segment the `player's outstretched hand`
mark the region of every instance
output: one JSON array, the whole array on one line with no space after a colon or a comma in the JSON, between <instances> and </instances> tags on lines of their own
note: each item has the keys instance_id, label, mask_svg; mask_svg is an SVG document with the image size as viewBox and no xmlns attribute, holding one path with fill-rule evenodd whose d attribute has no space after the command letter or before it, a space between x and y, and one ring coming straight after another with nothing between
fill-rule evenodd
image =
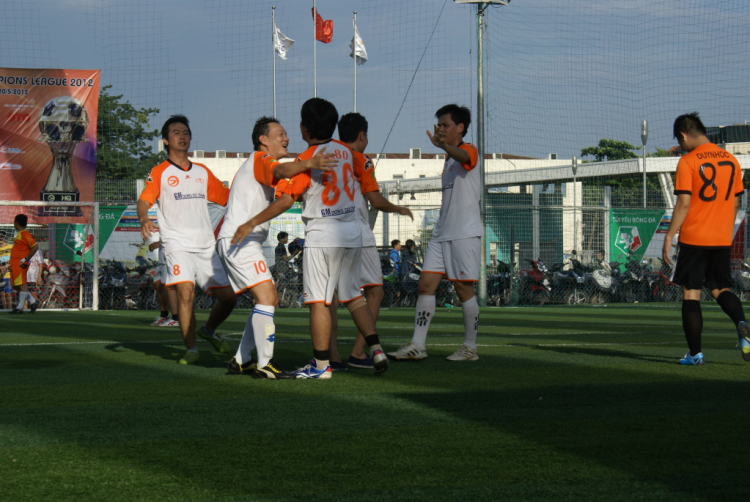
<instances>
[{"instance_id":1,"label":"player's outstretched hand","mask_svg":"<svg viewBox=\"0 0 750 502\"><path fill-rule=\"evenodd\" d=\"M234 245L241 243L245 238L248 235L253 231L255 225L249 221L239 226L234 235L231 241L231 244Z\"/></svg>"},{"instance_id":2,"label":"player's outstretched hand","mask_svg":"<svg viewBox=\"0 0 750 502\"><path fill-rule=\"evenodd\" d=\"M400 207L398 213L403 216L409 216L413 222L414 218L413 215L409 208L405 207Z\"/></svg>"},{"instance_id":3,"label":"player's outstretched hand","mask_svg":"<svg viewBox=\"0 0 750 502\"><path fill-rule=\"evenodd\" d=\"M445 145L444 139L440 133L436 124L434 127L434 135L427 130L426 132L430 140L433 144L439 148L443 149Z\"/></svg>"},{"instance_id":4,"label":"player's outstretched hand","mask_svg":"<svg viewBox=\"0 0 750 502\"><path fill-rule=\"evenodd\" d=\"M144 240L148 240L153 232L158 231L158 227L152 220L148 219L144 219L141 223L141 235Z\"/></svg>"},{"instance_id":5,"label":"player's outstretched hand","mask_svg":"<svg viewBox=\"0 0 750 502\"><path fill-rule=\"evenodd\" d=\"M323 171L332 171L337 164L334 154L326 154L324 149L318 152L310 159L311 165L311 169L315 169Z\"/></svg>"},{"instance_id":6,"label":"player's outstretched hand","mask_svg":"<svg viewBox=\"0 0 750 502\"><path fill-rule=\"evenodd\" d=\"M671 266L672 264L669 256L671 251L672 245L671 239L666 239L665 237L662 253L662 257L663 261L666 265Z\"/></svg>"}]
</instances>

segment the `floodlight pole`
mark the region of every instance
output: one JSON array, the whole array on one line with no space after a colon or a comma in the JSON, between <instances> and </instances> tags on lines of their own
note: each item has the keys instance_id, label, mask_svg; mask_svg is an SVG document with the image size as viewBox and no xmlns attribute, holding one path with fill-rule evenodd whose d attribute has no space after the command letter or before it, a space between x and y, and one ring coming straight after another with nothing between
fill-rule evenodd
<instances>
[{"instance_id":1,"label":"floodlight pole","mask_svg":"<svg viewBox=\"0 0 750 502\"><path fill-rule=\"evenodd\" d=\"M480 216L482 232L480 246L480 265L478 291L478 302L480 306L487 306L487 274L486 251L486 200L485 175L484 114L483 73L483 23L484 11L487 7L488 3L479 3L477 7L477 41L478 45L477 56L477 137L478 158L480 202Z\"/></svg>"},{"instance_id":2,"label":"floodlight pole","mask_svg":"<svg viewBox=\"0 0 750 502\"><path fill-rule=\"evenodd\" d=\"M277 116L277 107L276 84L276 55L275 51L276 49L275 44L276 40L275 25L275 6L272 6L272 44L273 70L273 117L276 118Z\"/></svg>"},{"instance_id":3,"label":"floodlight pole","mask_svg":"<svg viewBox=\"0 0 750 502\"><path fill-rule=\"evenodd\" d=\"M644 210L647 206L647 185L646 162L646 152L645 150L648 137L648 122L644 119L641 124L641 136L643 148L643 204Z\"/></svg>"}]
</instances>

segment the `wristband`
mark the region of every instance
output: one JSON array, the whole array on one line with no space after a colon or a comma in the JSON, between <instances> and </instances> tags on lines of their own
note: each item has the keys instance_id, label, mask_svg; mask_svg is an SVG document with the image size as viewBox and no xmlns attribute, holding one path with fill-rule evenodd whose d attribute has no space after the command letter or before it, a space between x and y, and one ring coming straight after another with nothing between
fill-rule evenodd
<instances>
[{"instance_id":1,"label":"wristband","mask_svg":"<svg viewBox=\"0 0 750 502\"><path fill-rule=\"evenodd\" d=\"M20 260L20 264L23 264L28 263L28 260L25 258L23 258Z\"/></svg>"}]
</instances>

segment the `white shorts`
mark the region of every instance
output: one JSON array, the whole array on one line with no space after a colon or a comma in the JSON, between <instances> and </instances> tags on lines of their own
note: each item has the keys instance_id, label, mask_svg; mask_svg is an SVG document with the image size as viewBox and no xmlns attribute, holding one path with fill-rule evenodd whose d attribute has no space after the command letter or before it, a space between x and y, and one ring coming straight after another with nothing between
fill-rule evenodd
<instances>
[{"instance_id":1,"label":"white shorts","mask_svg":"<svg viewBox=\"0 0 750 502\"><path fill-rule=\"evenodd\" d=\"M220 239L217 244L217 252L222 262L232 288L238 294L262 283L272 281L272 277L263 252L261 244L255 241L249 241L241 246L231 245L231 239Z\"/></svg>"},{"instance_id":2,"label":"white shorts","mask_svg":"<svg viewBox=\"0 0 750 502\"><path fill-rule=\"evenodd\" d=\"M360 259L362 248L305 248L303 256L303 278L304 304L325 302L326 305L331 305L334 293L338 293L339 302L345 303L361 297L359 280L360 272Z\"/></svg>"},{"instance_id":3,"label":"white shorts","mask_svg":"<svg viewBox=\"0 0 750 502\"><path fill-rule=\"evenodd\" d=\"M171 287L177 284L189 282L197 285L210 295L210 289L229 286L230 284L219 257L214 248L202 252L174 251L166 255L167 276L165 286Z\"/></svg>"},{"instance_id":4,"label":"white shorts","mask_svg":"<svg viewBox=\"0 0 750 502\"><path fill-rule=\"evenodd\" d=\"M162 282L166 280L168 275L167 272L167 268L166 263L157 263L153 279L153 283Z\"/></svg>"},{"instance_id":5,"label":"white shorts","mask_svg":"<svg viewBox=\"0 0 750 502\"><path fill-rule=\"evenodd\" d=\"M360 281L362 288L370 286L381 286L383 285L381 264L379 255L376 247L374 246L362 248L360 266L361 264Z\"/></svg>"},{"instance_id":6,"label":"white shorts","mask_svg":"<svg viewBox=\"0 0 750 502\"><path fill-rule=\"evenodd\" d=\"M422 269L422 273L435 273L444 274L450 281L459 281L478 282L481 240L479 236L453 241L436 242L431 241L428 246Z\"/></svg>"}]
</instances>

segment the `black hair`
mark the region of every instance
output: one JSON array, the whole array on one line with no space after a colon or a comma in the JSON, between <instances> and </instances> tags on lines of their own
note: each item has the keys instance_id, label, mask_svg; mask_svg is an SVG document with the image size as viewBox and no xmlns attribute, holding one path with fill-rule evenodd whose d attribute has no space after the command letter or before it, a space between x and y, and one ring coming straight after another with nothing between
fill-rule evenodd
<instances>
[{"instance_id":1,"label":"black hair","mask_svg":"<svg viewBox=\"0 0 750 502\"><path fill-rule=\"evenodd\" d=\"M345 114L341 117L338 123L338 131L340 140L345 143L352 143L356 141L361 131L367 134L368 128L368 123L364 116L355 112Z\"/></svg>"},{"instance_id":2,"label":"black hair","mask_svg":"<svg viewBox=\"0 0 750 502\"><path fill-rule=\"evenodd\" d=\"M471 122L471 111L466 107L461 107L455 104L449 104L442 107L436 112L435 117L439 119L442 115L451 114L451 119L456 125L463 124L464 128L462 134L462 138L467 134L469 126Z\"/></svg>"},{"instance_id":3,"label":"black hair","mask_svg":"<svg viewBox=\"0 0 750 502\"><path fill-rule=\"evenodd\" d=\"M301 109L301 123L307 129L310 139L325 140L332 138L334 132L338 121L338 113L334 105L325 99L319 98L311 98L304 103Z\"/></svg>"},{"instance_id":4,"label":"black hair","mask_svg":"<svg viewBox=\"0 0 750 502\"><path fill-rule=\"evenodd\" d=\"M415 240L409 239L405 242L405 246L407 249L411 249L411 248L416 246Z\"/></svg>"},{"instance_id":5,"label":"black hair","mask_svg":"<svg viewBox=\"0 0 750 502\"><path fill-rule=\"evenodd\" d=\"M189 120L184 115L178 114L170 116L164 124L161 131L162 139L168 139L169 129L170 125L177 123L180 123L186 126L192 139L192 134L191 130L189 126ZM169 153L169 148L165 144L165 150Z\"/></svg>"},{"instance_id":6,"label":"black hair","mask_svg":"<svg viewBox=\"0 0 750 502\"><path fill-rule=\"evenodd\" d=\"M690 136L695 136L699 134L705 135L707 134L706 129L698 115L698 111L681 115L675 120L673 128L673 134L674 138L680 140L680 133L684 133Z\"/></svg>"},{"instance_id":7,"label":"black hair","mask_svg":"<svg viewBox=\"0 0 750 502\"><path fill-rule=\"evenodd\" d=\"M282 231L277 234L277 240L279 241L287 237L288 237L288 233L284 231Z\"/></svg>"},{"instance_id":8,"label":"black hair","mask_svg":"<svg viewBox=\"0 0 750 502\"><path fill-rule=\"evenodd\" d=\"M19 214L15 216L14 223L18 223L22 228L26 228L28 223L28 217L24 214Z\"/></svg>"},{"instance_id":9,"label":"black hair","mask_svg":"<svg viewBox=\"0 0 750 502\"><path fill-rule=\"evenodd\" d=\"M272 117L264 116L257 120L255 124L253 129L252 136L253 147L255 151L260 150L261 146L260 140L260 136L267 136L270 131L270 124L272 123L281 124L277 119Z\"/></svg>"},{"instance_id":10,"label":"black hair","mask_svg":"<svg viewBox=\"0 0 750 502\"><path fill-rule=\"evenodd\" d=\"M401 242L397 239L395 239L391 241L391 246L394 247L400 243Z\"/></svg>"}]
</instances>

